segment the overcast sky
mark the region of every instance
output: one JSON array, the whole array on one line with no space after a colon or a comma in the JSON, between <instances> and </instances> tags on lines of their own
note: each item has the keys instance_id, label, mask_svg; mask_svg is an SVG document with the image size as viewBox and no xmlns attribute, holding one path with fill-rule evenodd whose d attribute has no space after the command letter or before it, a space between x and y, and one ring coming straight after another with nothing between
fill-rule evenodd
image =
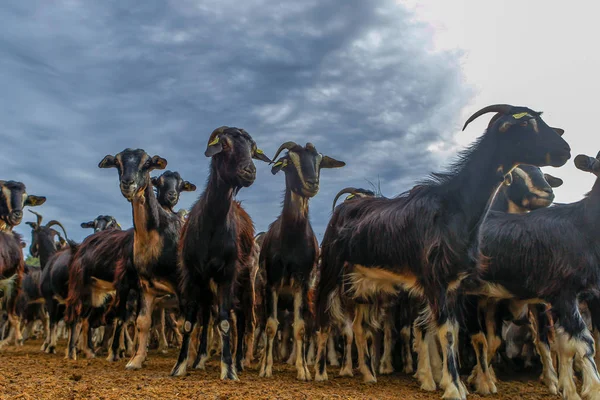
<instances>
[{"instance_id":1,"label":"overcast sky","mask_svg":"<svg viewBox=\"0 0 600 400\"><path fill-rule=\"evenodd\" d=\"M412 0L398 3L392 0L278 1L259 0L235 1L48 1L23 4L0 2L0 70L3 165L0 178L24 181L30 194L47 195L47 203L35 211L64 223L72 239L80 240L91 232L78 226L100 214L113 214L125 228L132 225L130 204L120 195L116 170L98 170L97 163L107 154L114 154L127 147L140 148L168 159L168 167L198 186L198 193L183 194L179 207L189 208L204 188L209 164L203 154L210 131L221 125L244 127L271 158L282 141L311 142L325 155L346 161L346 168L322 171L320 192L310 203L311 220L320 240L329 217L333 195L344 186L365 186L380 179L384 195L392 196L409 188L414 181L446 164L456 151L482 133L487 122L482 119L460 134L462 123L475 110L491 103L512 103L542 110L548 124L562 127L574 153L600 151L598 133L583 130L595 113L588 102L598 90L599 57L586 46L595 13L586 2L561 6L545 1L484 2L473 0ZM271 174L267 165L257 161L258 173L256 183L238 194L259 230L265 230L279 213L285 177ZM575 201L591 187L591 178L569 166L560 170L546 169L567 181L557 192L557 201ZM23 223L17 230L30 239L29 227Z\"/></svg>"}]
</instances>

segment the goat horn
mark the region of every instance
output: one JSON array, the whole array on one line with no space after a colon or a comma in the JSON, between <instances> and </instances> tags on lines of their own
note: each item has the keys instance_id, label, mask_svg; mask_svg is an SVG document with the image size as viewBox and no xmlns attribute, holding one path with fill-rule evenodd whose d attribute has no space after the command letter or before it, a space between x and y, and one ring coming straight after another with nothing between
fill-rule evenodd
<instances>
[{"instance_id":1,"label":"goat horn","mask_svg":"<svg viewBox=\"0 0 600 400\"><path fill-rule=\"evenodd\" d=\"M43 216L36 212L32 210L29 210L29 211L37 216L37 223L38 227L40 227L42 222Z\"/></svg>"},{"instance_id":2,"label":"goat horn","mask_svg":"<svg viewBox=\"0 0 600 400\"><path fill-rule=\"evenodd\" d=\"M491 105L483 108L472 115L465 123L462 130L464 131L468 124L480 116L487 113L491 112L495 112L505 114L509 113L513 106L506 104L494 104L496 105Z\"/></svg>"},{"instance_id":3,"label":"goat horn","mask_svg":"<svg viewBox=\"0 0 600 400\"><path fill-rule=\"evenodd\" d=\"M62 230L64 234L66 240L68 240L68 236L64 227L59 221L55 220L50 220L46 225L47 229L48 228L54 225L58 225Z\"/></svg>"},{"instance_id":4,"label":"goat horn","mask_svg":"<svg viewBox=\"0 0 600 400\"><path fill-rule=\"evenodd\" d=\"M296 143L292 141L289 141L282 144L277 151L275 155L272 159L273 161L271 162L275 162L276 161L279 154L284 150L289 150L297 145Z\"/></svg>"},{"instance_id":5,"label":"goat horn","mask_svg":"<svg viewBox=\"0 0 600 400\"><path fill-rule=\"evenodd\" d=\"M334 199L332 207L332 210L335 210L335 208L337 201L341 195L342 196L344 194L356 194L356 193L358 189L353 187L346 187L338 192Z\"/></svg>"}]
</instances>

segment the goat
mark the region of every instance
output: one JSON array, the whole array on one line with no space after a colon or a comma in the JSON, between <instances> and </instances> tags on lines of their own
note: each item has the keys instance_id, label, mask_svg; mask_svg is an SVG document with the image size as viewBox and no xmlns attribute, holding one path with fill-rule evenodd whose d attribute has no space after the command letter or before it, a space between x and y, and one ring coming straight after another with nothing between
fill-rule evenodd
<instances>
[{"instance_id":1,"label":"goat","mask_svg":"<svg viewBox=\"0 0 600 400\"><path fill-rule=\"evenodd\" d=\"M51 227L55 226L59 226L63 232L67 241L68 239L64 226L59 222L54 219L42 226L43 216L31 210L28 211L36 215L36 222L26 222L32 229L32 238L30 246L30 252L31 256L39 258L40 264L40 268L33 270L26 274L23 280L21 293L19 295L17 312L20 318L27 316L39 316L44 324L45 336L45 340L42 346L42 351L45 351L50 341L50 327L44 306L44 298L41 292L40 286L42 273L51 256L59 250L59 243L54 238L58 236L62 240L60 233Z\"/></svg>"},{"instance_id":2,"label":"goat","mask_svg":"<svg viewBox=\"0 0 600 400\"><path fill-rule=\"evenodd\" d=\"M119 224L116 219L112 216L106 215L99 215L93 221L85 222L81 223L81 228L90 228L97 232L113 228L119 230L123 230Z\"/></svg>"},{"instance_id":3,"label":"goat","mask_svg":"<svg viewBox=\"0 0 600 400\"><path fill-rule=\"evenodd\" d=\"M139 281L140 293L139 313L136 321L138 344L135 354L125 367L129 369L140 369L146 358L148 341L153 311L157 297L165 295L177 295L177 247L183 222L179 216L172 212L166 211L158 202L151 183L150 172L156 169L164 169L168 161L158 156L151 157L142 149L126 149L114 156L108 154L99 164L99 168L116 168L119 176L121 193L132 205L134 227L132 260L134 271L129 271L125 264L121 264L122 268L117 268L114 278L114 286L118 287L125 276L134 272ZM115 334L119 333L122 323L121 319L117 316ZM117 304L121 292L117 290ZM127 291L123 290L125 297Z\"/></svg>"},{"instance_id":4,"label":"goat","mask_svg":"<svg viewBox=\"0 0 600 400\"><path fill-rule=\"evenodd\" d=\"M328 337L330 320L343 322L342 302L361 302L352 306L357 311L353 327L359 358L367 358L368 368L362 370L365 382L375 382L372 350L368 350L363 325L369 330L377 326L381 317L369 302L377 303L382 295L395 296L400 288L424 299L428 305L423 319L437 335L441 345L443 360L443 372L440 384L444 391L443 398L466 399L466 389L458 375L455 347L458 331L456 310L457 290L464 279L475 270L479 229L486 216L490 203L505 175L519 164L563 166L570 157L570 148L557 132L542 120L540 114L528 108L505 105L493 105L480 110L468 119L465 126L479 116L489 112L497 112L490 127L446 174L436 174L408 192L394 199L378 198L363 198L344 203L337 207L327 228L322 243L322 266L315 304L318 333L318 348L316 368L316 380L327 380L325 368L325 346ZM435 382L423 382L422 389L435 390Z\"/></svg>"},{"instance_id":5,"label":"goat","mask_svg":"<svg viewBox=\"0 0 600 400\"><path fill-rule=\"evenodd\" d=\"M175 213L174 208L179 201L181 192L189 192L196 191L196 186L188 181L183 180L178 172L174 172L167 170L158 177L150 178L155 189L158 202L166 211ZM165 308L177 308L177 299L173 296L167 296L165 301L158 301L157 306L159 351L165 353L168 348L168 343L166 338L165 325L166 318L165 313ZM176 214L184 221L183 213L187 210L181 210ZM181 340L181 335L178 329L174 332L178 336L178 340Z\"/></svg>"},{"instance_id":6,"label":"goat","mask_svg":"<svg viewBox=\"0 0 600 400\"><path fill-rule=\"evenodd\" d=\"M107 156L99 163L100 168L117 167L121 181L121 193L133 203L134 228L124 231L115 230L100 232L90 236L81 244L69 267L69 297L67 301L67 317L72 323L70 331L74 332L74 320L83 314L86 328L90 307L96 308L106 306L109 297L113 297L112 303L116 314L113 322L112 341L107 360L114 361L119 359L122 332L124 323L127 317L127 300L129 291L138 281L139 269L143 271L144 287L142 295L147 302L140 305L142 310L138 316L138 320L144 320L137 326L141 341L134 356L127 365L128 369L140 369L146 356L147 341L152 310L157 293L154 287L147 288L148 275L168 283L173 288L175 284L176 243L181 223L179 218L172 212L163 208L174 203L163 204L158 202L153 191L149 174L152 169L165 167L167 161L157 156L151 158L142 150L127 149L115 156ZM69 348L71 358L75 357L75 335L71 335ZM83 341L85 351L92 357L93 353L86 346L86 340ZM180 190L191 190L193 185L188 183L188 187L181 186ZM164 289L164 284L151 280L153 285L158 284ZM176 201L179 197L179 191L176 191Z\"/></svg>"},{"instance_id":7,"label":"goat","mask_svg":"<svg viewBox=\"0 0 600 400\"><path fill-rule=\"evenodd\" d=\"M254 241L254 228L251 218L233 197L241 188L252 186L256 176L256 169L252 159L270 162L245 130L224 126L216 129L211 133L205 153L206 157L211 157L209 178L204 191L192 208L181 235L179 273L180 308L185 319L182 344L178 359L171 372L172 377L186 374L190 340L200 309L202 320L202 335L194 366L202 368L207 355L207 340L210 311L213 301L218 307L218 323L222 343L221 356L221 379L237 379L237 372L242 370L242 351L244 331L252 332L255 323L254 308L254 290L251 260ZM232 360L231 337L231 313L233 309L236 317L237 344L235 366ZM241 309L234 301L241 301Z\"/></svg>"},{"instance_id":8,"label":"goat","mask_svg":"<svg viewBox=\"0 0 600 400\"><path fill-rule=\"evenodd\" d=\"M22 337L19 319L15 312L17 295L19 290L25 267L22 250L21 239L20 235L12 232L13 228L21 223L23 215L23 207L28 206L32 207L41 205L46 201L45 197L27 194L25 185L21 182L9 181L0 181L0 298L5 305L11 327L17 345L22 344ZM7 344L11 337L0 342L0 348Z\"/></svg>"},{"instance_id":9,"label":"goat","mask_svg":"<svg viewBox=\"0 0 600 400\"><path fill-rule=\"evenodd\" d=\"M522 215L490 213L482 231L480 250L481 258L477 272L478 287L469 292L493 298L511 300L517 304L551 303L555 327L556 346L559 357L559 371L558 388L566 399L579 399L573 379L573 357L580 365L583 378L582 393L585 398L600 399L600 379L594 359L594 339L585 324L578 308L578 296L587 292L596 293L600 287L600 272L597 267L600 260L599 244L596 231L600 216L598 201L600 197L600 179L597 179L592 190L584 199L572 204L559 205ZM596 158L580 155L575 158L575 167L600 177L600 152ZM482 354L482 364L488 362L486 355Z\"/></svg>"},{"instance_id":10,"label":"goat","mask_svg":"<svg viewBox=\"0 0 600 400\"><path fill-rule=\"evenodd\" d=\"M524 165L520 165L505 177L505 184L501 188L490 209L491 211L515 214L520 214L550 206L554 198L553 188L561 186L563 180L544 173L537 167ZM465 319L467 325L478 323L478 313L477 308L483 308L479 313L484 312L487 331L487 343L483 342L481 336L473 335L470 339L476 355L476 365L467 382L474 386L476 392L482 394L496 393L495 381L493 370L489 367L490 379L486 379L488 365L480 365L481 353L486 346L488 360L492 360L501 342L502 320L513 320L511 312L501 312L506 309L506 303L499 309L497 299L477 298L469 298L465 301L467 315ZM545 354L541 346L545 346L549 353L549 346L546 328L548 324L545 319L544 306L539 310L533 310L539 321L539 332L537 336L538 350L541 355ZM543 356L542 361L544 368L544 376L549 374L554 376L552 363L548 364Z\"/></svg>"},{"instance_id":11,"label":"goat","mask_svg":"<svg viewBox=\"0 0 600 400\"><path fill-rule=\"evenodd\" d=\"M286 178L286 185L281 215L269 226L260 254L259 265L265 269L267 278L265 290L266 322L265 330L267 341L261 364L260 377L272 377L273 345L278 323L277 317L278 297L284 294L291 294L293 298L294 328L293 338L296 344L296 359L297 379L304 381L312 379L306 363L306 352L304 347L311 331L305 324L310 321L308 295L310 278L318 259L318 243L308 218L308 201L318 193L321 168L342 168L346 163L321 155L312 143L308 143L303 147L293 142L284 142L274 156L275 160L283 150L287 150L287 154L276 161L272 168L273 175L283 170Z\"/></svg>"}]
</instances>

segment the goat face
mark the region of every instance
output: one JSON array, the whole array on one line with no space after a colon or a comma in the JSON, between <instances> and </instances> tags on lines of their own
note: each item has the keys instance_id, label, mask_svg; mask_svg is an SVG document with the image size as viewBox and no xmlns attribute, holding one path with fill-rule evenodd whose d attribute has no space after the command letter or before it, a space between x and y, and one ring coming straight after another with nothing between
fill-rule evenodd
<instances>
[{"instance_id":1,"label":"goat face","mask_svg":"<svg viewBox=\"0 0 600 400\"><path fill-rule=\"evenodd\" d=\"M114 156L108 154L99 164L99 168L117 168L119 176L121 193L127 200L131 201L137 193L142 192L147 188L150 183L150 171L157 169L164 169L167 164L166 160L156 155L151 158L143 149L131 149L127 148Z\"/></svg>"},{"instance_id":2,"label":"goat face","mask_svg":"<svg viewBox=\"0 0 600 400\"><path fill-rule=\"evenodd\" d=\"M270 162L269 158L265 156L262 150L258 149L255 142L245 130L233 127L222 126L213 131L209 139L205 155L212 158L213 167L218 171L219 178L229 185L236 188L246 187L250 186L254 182L256 175L256 168L253 162L253 159Z\"/></svg>"},{"instance_id":3,"label":"goat face","mask_svg":"<svg viewBox=\"0 0 600 400\"><path fill-rule=\"evenodd\" d=\"M81 223L81 228L92 228L94 231L94 233L102 231L108 229L112 229L110 228L121 230L121 227L113 216L103 215L99 215L95 220L87 222Z\"/></svg>"},{"instance_id":4,"label":"goat face","mask_svg":"<svg viewBox=\"0 0 600 400\"><path fill-rule=\"evenodd\" d=\"M29 211L37 216L36 222L26 222L32 229L32 238L30 246L30 253L32 257L39 257L39 251L40 247L51 250L56 250L60 249L65 241L61 236L59 232L52 228L54 226L59 226L63 231L65 238L67 237L66 231L63 225L59 222L55 220L49 221L46 225L42 225L43 216L39 214L29 209ZM55 237L58 237L59 241L55 242Z\"/></svg>"},{"instance_id":5,"label":"goat face","mask_svg":"<svg viewBox=\"0 0 600 400\"><path fill-rule=\"evenodd\" d=\"M53 229L46 226L39 226L32 222L25 222L32 227L32 233L31 231L32 238L30 246L30 253L32 257L39 257L39 250L40 244L43 246L48 246L48 248L56 250L58 249L55 239L56 235L60 238L59 232Z\"/></svg>"},{"instance_id":6,"label":"goat face","mask_svg":"<svg viewBox=\"0 0 600 400\"><path fill-rule=\"evenodd\" d=\"M483 108L471 116L464 125L463 130L472 121L481 115L490 112L498 113L489 121L487 134L498 135L500 150L510 158L506 160L505 168L511 168L518 164L525 164L539 166L548 166L559 167L565 164L571 156L570 147L565 140L561 137L564 131L558 128L551 128L541 118L541 112L536 112L528 108L506 105L494 105Z\"/></svg>"},{"instance_id":7,"label":"goat face","mask_svg":"<svg viewBox=\"0 0 600 400\"><path fill-rule=\"evenodd\" d=\"M307 143L305 147L298 145L293 142L287 142L281 145L274 158L277 158L280 152L287 148L287 154L279 159L272 167L272 173L275 174L281 170L285 171L286 179L286 186L299 195L310 198L315 196L318 192L319 188L320 169L325 168L336 168L343 167L345 163L323 155L316 150L315 146L311 143Z\"/></svg>"},{"instance_id":8,"label":"goat face","mask_svg":"<svg viewBox=\"0 0 600 400\"><path fill-rule=\"evenodd\" d=\"M152 183L156 190L156 194L158 201L163 207L167 207L172 210L178 202L180 193L184 191L195 191L196 187L195 185L183 180L178 172L166 171L158 177L152 177Z\"/></svg>"},{"instance_id":9,"label":"goat face","mask_svg":"<svg viewBox=\"0 0 600 400\"><path fill-rule=\"evenodd\" d=\"M544 173L537 167L526 165L520 165L514 169L506 176L508 187L505 189L508 199L517 205L525 209L530 210L547 207L553 202L555 196L552 189L561 186L563 181L560 179Z\"/></svg>"},{"instance_id":10,"label":"goat face","mask_svg":"<svg viewBox=\"0 0 600 400\"><path fill-rule=\"evenodd\" d=\"M13 227L20 224L23 216L23 208L26 206L37 206L41 205L46 201L45 197L30 195L26 194L26 189L24 184L20 182L10 181L0 181L0 220L8 226Z\"/></svg>"}]
</instances>

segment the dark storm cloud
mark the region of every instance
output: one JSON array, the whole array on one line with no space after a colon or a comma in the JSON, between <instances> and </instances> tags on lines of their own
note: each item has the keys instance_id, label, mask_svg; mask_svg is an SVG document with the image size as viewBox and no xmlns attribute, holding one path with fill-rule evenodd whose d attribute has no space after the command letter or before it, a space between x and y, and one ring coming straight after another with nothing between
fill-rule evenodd
<instances>
[{"instance_id":1,"label":"dark storm cloud","mask_svg":"<svg viewBox=\"0 0 600 400\"><path fill-rule=\"evenodd\" d=\"M244 127L270 157L283 141L313 142L322 153L348 162L344 169L323 171L321 193L311 201L312 222L319 235L325 228L333 195L343 186L367 186L366 179L376 182L379 176L385 195L393 195L409 187L410 183L441 163L427 148L434 143L451 143L451 134L458 126L457 116L471 94L462 83L458 54L432 52L429 28L414 21L413 15L393 1L340 0L336 1L210 1L81 2L75 1L0 4L0 69L3 166L1 178L24 181L30 193L48 196L48 202L38 210L48 218L63 220L72 238L80 239L87 234L78 224L101 214L112 214L125 226L131 226L131 208L118 190L116 170L99 170L96 165L107 154L114 154L129 146L166 157L171 168L202 189L206 179L208 161L203 154L208 136L215 127L226 125ZM261 231L279 214L284 177L271 175L266 164L258 165L257 183L238 194ZM183 194L180 207L189 207L198 194ZM17 229L30 237L26 225Z\"/></svg>"}]
</instances>

